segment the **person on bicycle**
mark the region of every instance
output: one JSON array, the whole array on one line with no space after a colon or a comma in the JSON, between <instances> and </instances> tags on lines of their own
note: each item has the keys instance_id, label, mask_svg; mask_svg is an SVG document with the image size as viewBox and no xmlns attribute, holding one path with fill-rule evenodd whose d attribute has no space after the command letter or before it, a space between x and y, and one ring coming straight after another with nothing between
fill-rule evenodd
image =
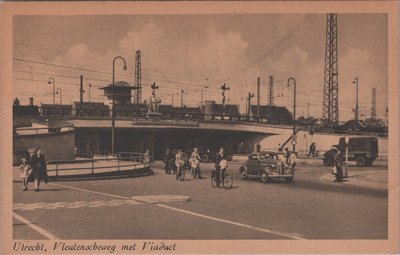
<instances>
[{"instance_id":1,"label":"person on bicycle","mask_svg":"<svg viewBox=\"0 0 400 255\"><path fill-rule=\"evenodd\" d=\"M226 171L226 167L225 169L221 169L221 161L225 159L226 160L224 152L224 148L221 147L217 155L216 156L216 161L215 165L216 171L216 183L217 187L219 187L222 179L222 183L223 182L225 173Z\"/></svg>"},{"instance_id":2,"label":"person on bicycle","mask_svg":"<svg viewBox=\"0 0 400 255\"><path fill-rule=\"evenodd\" d=\"M177 168L177 170L176 179L178 180L181 174L181 172L184 166L184 162L185 163L183 158L183 154L181 150L177 150L175 157L175 164Z\"/></svg>"},{"instance_id":3,"label":"person on bicycle","mask_svg":"<svg viewBox=\"0 0 400 255\"><path fill-rule=\"evenodd\" d=\"M199 154L197 148L194 148L189 161L191 165L192 171L192 173L194 177L199 176L200 179L200 163L199 165L201 158Z\"/></svg>"}]
</instances>

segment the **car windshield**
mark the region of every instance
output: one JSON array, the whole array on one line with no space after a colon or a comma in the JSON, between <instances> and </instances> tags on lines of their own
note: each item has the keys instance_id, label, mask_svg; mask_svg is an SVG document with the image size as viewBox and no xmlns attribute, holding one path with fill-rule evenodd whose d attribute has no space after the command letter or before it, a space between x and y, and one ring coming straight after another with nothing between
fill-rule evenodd
<instances>
[{"instance_id":1,"label":"car windshield","mask_svg":"<svg viewBox=\"0 0 400 255\"><path fill-rule=\"evenodd\" d=\"M259 159L262 160L268 159L272 158L271 155L267 154L259 154Z\"/></svg>"}]
</instances>

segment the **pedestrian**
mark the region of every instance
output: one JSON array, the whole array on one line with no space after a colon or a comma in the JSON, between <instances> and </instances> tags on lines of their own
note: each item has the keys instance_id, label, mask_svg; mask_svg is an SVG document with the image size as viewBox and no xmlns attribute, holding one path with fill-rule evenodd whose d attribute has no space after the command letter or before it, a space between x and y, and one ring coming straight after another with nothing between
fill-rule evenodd
<instances>
[{"instance_id":1,"label":"pedestrian","mask_svg":"<svg viewBox=\"0 0 400 255\"><path fill-rule=\"evenodd\" d=\"M48 182L47 167L45 157L46 156L42 153L40 148L37 148L32 156L31 161L32 172L34 180L35 186L35 192L39 191L40 185L41 180L42 180L46 183Z\"/></svg>"},{"instance_id":2,"label":"pedestrian","mask_svg":"<svg viewBox=\"0 0 400 255\"><path fill-rule=\"evenodd\" d=\"M291 152L288 160L288 164L290 168L290 174L294 174L294 172L296 164L297 159L296 154L295 152Z\"/></svg>"},{"instance_id":3,"label":"pedestrian","mask_svg":"<svg viewBox=\"0 0 400 255\"><path fill-rule=\"evenodd\" d=\"M217 187L219 187L221 182L221 176L222 178L222 182L225 174L226 168L225 166L225 169L221 169L221 161L225 159L226 161L224 150L225 149L221 147L217 155L216 156L216 161L215 166L216 170L215 175L216 173L216 183Z\"/></svg>"},{"instance_id":4,"label":"pedestrian","mask_svg":"<svg viewBox=\"0 0 400 255\"><path fill-rule=\"evenodd\" d=\"M284 153L285 153L286 163L287 164L289 164L289 158L291 154L288 148L289 147L286 147Z\"/></svg>"},{"instance_id":5,"label":"pedestrian","mask_svg":"<svg viewBox=\"0 0 400 255\"><path fill-rule=\"evenodd\" d=\"M146 150L143 156L143 163L146 164L150 163L150 155L149 150Z\"/></svg>"},{"instance_id":6,"label":"pedestrian","mask_svg":"<svg viewBox=\"0 0 400 255\"><path fill-rule=\"evenodd\" d=\"M181 174L181 172L183 169L185 162L183 158L183 154L181 150L178 149L176 152L175 159L175 163L177 170L176 179L178 180Z\"/></svg>"},{"instance_id":7,"label":"pedestrian","mask_svg":"<svg viewBox=\"0 0 400 255\"><path fill-rule=\"evenodd\" d=\"M341 151L336 148L333 149L336 151L336 152L334 156L334 161L333 159L334 166L336 169L336 175L335 173L336 179L333 181L336 182L342 182L343 180L343 172L342 170L343 156L341 152Z\"/></svg>"},{"instance_id":8,"label":"pedestrian","mask_svg":"<svg viewBox=\"0 0 400 255\"><path fill-rule=\"evenodd\" d=\"M20 170L20 178L22 179L23 183L23 191L26 191L28 188L28 178L31 173L31 166L27 163L27 159L26 158L22 158L22 163L19 168Z\"/></svg>"},{"instance_id":9,"label":"pedestrian","mask_svg":"<svg viewBox=\"0 0 400 255\"><path fill-rule=\"evenodd\" d=\"M308 157L313 156L314 158L316 150L316 146L314 142L310 145L309 150L309 152Z\"/></svg>"},{"instance_id":10,"label":"pedestrian","mask_svg":"<svg viewBox=\"0 0 400 255\"><path fill-rule=\"evenodd\" d=\"M169 148L167 148L166 151L163 156L164 167L166 174L170 174L171 170L170 159L171 157L171 153Z\"/></svg>"}]
</instances>

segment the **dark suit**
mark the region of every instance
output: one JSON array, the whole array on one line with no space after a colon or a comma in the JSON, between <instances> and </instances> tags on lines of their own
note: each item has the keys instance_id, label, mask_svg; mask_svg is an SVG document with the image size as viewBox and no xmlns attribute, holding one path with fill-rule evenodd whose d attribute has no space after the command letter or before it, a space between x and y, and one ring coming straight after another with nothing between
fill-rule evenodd
<instances>
[{"instance_id":1,"label":"dark suit","mask_svg":"<svg viewBox=\"0 0 400 255\"><path fill-rule=\"evenodd\" d=\"M31 160L31 166L33 170L33 174L35 179L37 178L39 180L44 180L47 184L48 178L47 173L47 169L45 157L42 153L38 158L38 155L37 154L33 154Z\"/></svg>"}]
</instances>

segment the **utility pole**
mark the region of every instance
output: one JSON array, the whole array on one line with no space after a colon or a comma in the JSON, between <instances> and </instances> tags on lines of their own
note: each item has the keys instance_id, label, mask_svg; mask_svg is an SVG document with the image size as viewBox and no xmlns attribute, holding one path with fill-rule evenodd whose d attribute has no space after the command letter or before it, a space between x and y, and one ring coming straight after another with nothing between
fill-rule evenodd
<instances>
[{"instance_id":1,"label":"utility pole","mask_svg":"<svg viewBox=\"0 0 400 255\"><path fill-rule=\"evenodd\" d=\"M141 98L142 94L141 89L142 89L141 82L141 51L139 50L136 51L135 60L135 86L132 88L135 90L134 97L134 103L136 104L140 104L141 102Z\"/></svg>"},{"instance_id":2,"label":"utility pole","mask_svg":"<svg viewBox=\"0 0 400 255\"><path fill-rule=\"evenodd\" d=\"M376 88L372 88L372 101L371 105L372 103L371 110L371 117L372 119L376 119Z\"/></svg>"},{"instance_id":3,"label":"utility pole","mask_svg":"<svg viewBox=\"0 0 400 255\"><path fill-rule=\"evenodd\" d=\"M272 106L274 105L274 90L273 75L270 75L269 78L270 81L269 86L269 105Z\"/></svg>"},{"instance_id":4,"label":"utility pole","mask_svg":"<svg viewBox=\"0 0 400 255\"><path fill-rule=\"evenodd\" d=\"M83 75L80 75L80 91L79 89L80 94L79 113L80 114L82 113L83 97L83 93L85 92L83 88Z\"/></svg>"},{"instance_id":5,"label":"utility pole","mask_svg":"<svg viewBox=\"0 0 400 255\"><path fill-rule=\"evenodd\" d=\"M226 86L225 82L221 87L222 93L222 99L223 109L225 109L225 92L226 90L230 90L230 88ZM223 113L225 113L224 111Z\"/></svg>"},{"instance_id":6,"label":"utility pole","mask_svg":"<svg viewBox=\"0 0 400 255\"><path fill-rule=\"evenodd\" d=\"M248 92L248 95L246 99L247 99L247 118L248 122L250 120L251 106L251 99L254 98L254 93Z\"/></svg>"},{"instance_id":7,"label":"utility pole","mask_svg":"<svg viewBox=\"0 0 400 255\"><path fill-rule=\"evenodd\" d=\"M338 95L339 97L338 88L338 60L337 27L337 13L327 13L326 36L325 59L324 81L323 104L323 117L328 123L330 127L337 126L339 120Z\"/></svg>"},{"instance_id":8,"label":"utility pole","mask_svg":"<svg viewBox=\"0 0 400 255\"><path fill-rule=\"evenodd\" d=\"M358 77L356 77L353 82L353 84L356 84L356 104L354 112L355 114L354 118L357 122L358 120L359 112L358 97L358 87L359 81Z\"/></svg>"},{"instance_id":9,"label":"utility pole","mask_svg":"<svg viewBox=\"0 0 400 255\"><path fill-rule=\"evenodd\" d=\"M174 104L174 93L171 93L171 106L175 105Z\"/></svg>"},{"instance_id":10,"label":"utility pole","mask_svg":"<svg viewBox=\"0 0 400 255\"><path fill-rule=\"evenodd\" d=\"M309 110L311 103L308 103L307 106L307 118L311 117L309 115Z\"/></svg>"},{"instance_id":11,"label":"utility pole","mask_svg":"<svg viewBox=\"0 0 400 255\"><path fill-rule=\"evenodd\" d=\"M92 85L90 82L89 84L88 88L89 86L88 93L88 102L92 101L91 100L90 94L91 96L90 91L92 89L89 89L93 86Z\"/></svg>"},{"instance_id":12,"label":"utility pole","mask_svg":"<svg viewBox=\"0 0 400 255\"><path fill-rule=\"evenodd\" d=\"M258 77L257 80L257 117L256 121L259 122L260 114L260 77Z\"/></svg>"},{"instance_id":13,"label":"utility pole","mask_svg":"<svg viewBox=\"0 0 400 255\"><path fill-rule=\"evenodd\" d=\"M183 97L184 89L181 89L181 108L183 108Z\"/></svg>"}]
</instances>

